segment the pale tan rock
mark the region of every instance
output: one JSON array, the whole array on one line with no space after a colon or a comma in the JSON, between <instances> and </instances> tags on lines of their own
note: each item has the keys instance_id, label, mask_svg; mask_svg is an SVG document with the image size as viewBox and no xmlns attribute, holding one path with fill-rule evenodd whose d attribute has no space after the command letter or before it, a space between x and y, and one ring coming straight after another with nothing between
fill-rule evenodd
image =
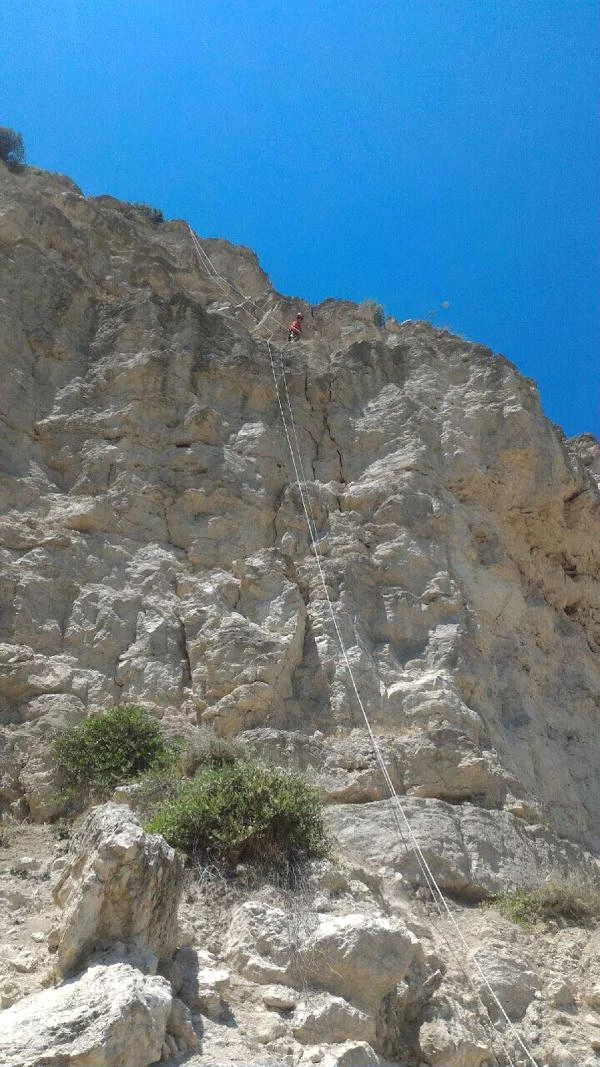
<instances>
[{"instance_id":1,"label":"pale tan rock","mask_svg":"<svg viewBox=\"0 0 600 1067\"><path fill-rule=\"evenodd\" d=\"M349 1041L337 1046L331 1046L325 1051L321 1061L322 1067L377 1067L381 1065L386 1066L371 1046L366 1042L355 1042Z\"/></svg>"},{"instance_id":2,"label":"pale tan rock","mask_svg":"<svg viewBox=\"0 0 600 1067\"><path fill-rule=\"evenodd\" d=\"M290 1022L295 1039L305 1044L318 1044L344 1042L349 1040L373 1042L375 1038L375 1018L354 1007L342 998L321 994L312 996L309 1001L298 1005Z\"/></svg>"},{"instance_id":3,"label":"pale tan rock","mask_svg":"<svg viewBox=\"0 0 600 1067\"><path fill-rule=\"evenodd\" d=\"M178 906L183 884L181 860L160 836L145 833L129 808L106 804L92 810L72 842L67 869L61 872L53 891L54 898L63 911L55 941L56 947L55 966L58 974L66 975L79 969L94 951L112 948L116 942L126 943L157 958L172 952L176 946Z\"/></svg>"},{"instance_id":4,"label":"pale tan rock","mask_svg":"<svg viewBox=\"0 0 600 1067\"><path fill-rule=\"evenodd\" d=\"M51 751L55 733L112 704L137 701L184 737L196 721L212 722L223 736L243 731L253 754L306 770L326 798L342 806L330 816L350 872L339 884L315 885L314 920L300 939L286 910L256 902L224 939L228 965L247 980L299 987L297 967L320 920L362 913L379 923L381 898L426 941L430 916L404 894L422 878L414 857L382 815L386 793L339 649L287 447L261 327L199 267L185 223L151 226L138 210L108 197L86 199L67 179L28 169L16 176L0 163L0 360L4 371L0 402L0 573L4 606L0 653L0 803L18 816L41 821L61 813ZM276 295L252 254L221 241L203 241L219 268L259 302L259 319L276 307L284 321L302 306L306 317L305 339L283 358L322 573L358 685L393 783L405 798L414 831L445 890L473 898L579 866L593 878L600 844L597 707L600 690L600 623L597 444L587 436L569 442L543 417L534 386L504 359L425 323L384 321L374 305L327 301L314 308ZM557 1018L565 995L553 982L574 982L576 1011L595 1000L599 980L592 957L558 953L560 929L547 929L538 947L506 924L478 932L477 917L464 911L474 950L502 958L533 957L531 988L541 979L542 1007L531 999L521 1022L538 1042L545 1027L547 1060L586 1063L592 1024L570 1029ZM203 1007L218 1017L222 994L210 978ZM443 983L457 1005L465 995L459 980L447 974ZM126 921L121 948L109 949L134 958ZM19 907L16 887L2 885L2 898ZM300 1054L283 1036L280 1060ZM528 1001L529 988L519 991L515 1011Z\"/></svg>"},{"instance_id":5,"label":"pale tan rock","mask_svg":"<svg viewBox=\"0 0 600 1067\"><path fill-rule=\"evenodd\" d=\"M580 969L578 977L578 990L581 1001L590 1008L600 1012L600 936L597 930L586 938L586 943L581 958Z\"/></svg>"},{"instance_id":6,"label":"pale tan rock","mask_svg":"<svg viewBox=\"0 0 600 1067\"><path fill-rule=\"evenodd\" d=\"M58 988L32 995L0 1013L0 1063L8 1067L39 1067L40 1062L52 1067L82 1067L93 1063L95 1067L146 1067L160 1059L167 1022L171 1009L171 993L167 982L160 976L144 976L139 971L124 964L115 964L108 967L94 966L78 978L70 980Z\"/></svg>"},{"instance_id":7,"label":"pale tan rock","mask_svg":"<svg viewBox=\"0 0 600 1067\"><path fill-rule=\"evenodd\" d=\"M553 980L544 990L544 995L556 1008L571 1008L574 1004L576 991L574 983L567 979L562 979L558 978ZM594 1005L589 1002L591 1006L598 1006L598 1004ZM600 1018L598 1022L600 1026Z\"/></svg>"},{"instance_id":8,"label":"pale tan rock","mask_svg":"<svg viewBox=\"0 0 600 1067\"><path fill-rule=\"evenodd\" d=\"M475 956L491 988L511 1020L521 1019L527 1007L539 989L541 984L539 977L527 967L527 961L519 954L498 950L494 953L482 951L477 952ZM481 998L491 1011L495 1009L488 989L480 979L476 979Z\"/></svg>"},{"instance_id":9,"label":"pale tan rock","mask_svg":"<svg viewBox=\"0 0 600 1067\"><path fill-rule=\"evenodd\" d=\"M181 1053L193 1051L201 1048L201 1041L194 1027L189 1007L181 999L174 997L172 1001L170 1013L167 1022L167 1028L168 1034L175 1042L177 1052Z\"/></svg>"},{"instance_id":10,"label":"pale tan rock","mask_svg":"<svg viewBox=\"0 0 600 1067\"><path fill-rule=\"evenodd\" d=\"M273 985L268 985L262 989L262 998L263 1002L268 1009L285 1012L293 1010L296 1006L300 995L281 986Z\"/></svg>"},{"instance_id":11,"label":"pale tan rock","mask_svg":"<svg viewBox=\"0 0 600 1067\"><path fill-rule=\"evenodd\" d=\"M443 890L477 899L506 887L532 887L540 884L547 875L569 877L574 869L583 873L592 885L598 882L600 872L595 856L568 841L559 838L544 826L527 824L507 812L489 811L470 804L452 805L436 800L424 800L404 797L401 802L415 840L424 851L430 869ZM363 805L339 805L328 810L328 820L337 838L349 855L364 863L368 869L399 872L410 883L425 883L409 833L400 838L389 801Z\"/></svg>"},{"instance_id":12,"label":"pale tan rock","mask_svg":"<svg viewBox=\"0 0 600 1067\"><path fill-rule=\"evenodd\" d=\"M588 1006L600 1012L600 983L594 983L596 984L587 985L581 992L581 998Z\"/></svg>"},{"instance_id":13,"label":"pale tan rock","mask_svg":"<svg viewBox=\"0 0 600 1067\"><path fill-rule=\"evenodd\" d=\"M211 953L196 950L188 946L178 949L169 960L164 961L161 970L171 983L173 990L190 1009L218 1020L225 1009L226 998L230 983L230 970L221 966Z\"/></svg>"},{"instance_id":14,"label":"pale tan rock","mask_svg":"<svg viewBox=\"0 0 600 1067\"><path fill-rule=\"evenodd\" d=\"M265 1012L258 1014L255 1020L253 1029L255 1038L260 1044L265 1045L275 1041L285 1035L287 1031L287 1027L278 1014L274 1012Z\"/></svg>"},{"instance_id":15,"label":"pale tan rock","mask_svg":"<svg viewBox=\"0 0 600 1067\"><path fill-rule=\"evenodd\" d=\"M366 1011L375 1011L384 997L402 980L415 956L421 954L419 942L401 921L377 915L353 913L343 916L322 917L315 930L308 938L303 961L306 972L317 983L337 995L349 999L352 1003Z\"/></svg>"},{"instance_id":16,"label":"pale tan rock","mask_svg":"<svg viewBox=\"0 0 600 1067\"><path fill-rule=\"evenodd\" d=\"M493 1055L493 1050L487 1042L474 1040L470 1030L456 1021L448 1022L441 1019L421 1024L419 1035L419 1043L425 1062L433 1067L479 1067Z\"/></svg>"},{"instance_id":17,"label":"pale tan rock","mask_svg":"<svg viewBox=\"0 0 600 1067\"><path fill-rule=\"evenodd\" d=\"M377 1009L382 999L404 976L415 956L422 955L418 941L400 920L387 918L377 913L357 913L317 916L312 930L295 934L285 911L257 901L249 901L238 909L233 918L226 943L226 957L229 963L249 979L266 984L275 982L293 986L295 981L308 979L319 987L342 998L346 998L362 1011L371 1012Z\"/></svg>"},{"instance_id":18,"label":"pale tan rock","mask_svg":"<svg viewBox=\"0 0 600 1067\"><path fill-rule=\"evenodd\" d=\"M224 955L229 964L249 979L262 983L293 984L293 959L296 949L286 914L283 910L259 901L250 900L234 911L224 947Z\"/></svg>"},{"instance_id":19,"label":"pale tan rock","mask_svg":"<svg viewBox=\"0 0 600 1067\"><path fill-rule=\"evenodd\" d=\"M152 228L135 209L109 198L86 200L66 180L32 172L15 177L4 168L0 176L3 203L2 352L5 379L6 475L0 487L2 564L9 608L5 639L16 652L0 674L1 715L8 723L40 723L49 713L39 701L54 695L97 709L119 700L139 700L177 718L183 705L227 733L269 725L356 726L352 687L344 674L314 561L260 331L250 337L251 322L198 267L187 229L180 222ZM288 367L289 390L326 579L364 698L383 735L394 739L393 772L398 784L415 795L509 805L515 813L536 812L561 835L593 847L596 833L598 740L589 725L600 685L597 661L599 604L593 441L581 438L569 445L543 418L534 388L504 359L423 323L384 323L374 306L327 301L307 312L311 326ZM32 732L0 784L8 803L23 801L37 820L53 815L43 733ZM320 772L325 790L336 800L371 800L383 795L370 757L351 767L343 742ZM229 271L251 289L266 314L277 299L251 253L220 242L205 243ZM291 313L297 303L282 299L278 314ZM14 752L14 736L1 739Z\"/></svg>"}]
</instances>

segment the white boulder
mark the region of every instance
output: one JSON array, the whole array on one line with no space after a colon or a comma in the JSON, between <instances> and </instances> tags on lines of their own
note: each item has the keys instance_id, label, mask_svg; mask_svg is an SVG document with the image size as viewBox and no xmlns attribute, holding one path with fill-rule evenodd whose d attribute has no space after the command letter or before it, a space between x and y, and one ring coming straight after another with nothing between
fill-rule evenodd
<instances>
[{"instance_id":1,"label":"white boulder","mask_svg":"<svg viewBox=\"0 0 600 1067\"><path fill-rule=\"evenodd\" d=\"M58 929L54 932L52 944L56 947L55 969L59 975L68 975L80 968L93 952L112 948L117 943L128 944L157 958L172 953L176 946L178 905L183 885L181 860L159 835L146 834L129 808L106 804L91 811L72 843L68 866L61 874L54 890L54 900L63 910Z\"/></svg>"},{"instance_id":2,"label":"white boulder","mask_svg":"<svg viewBox=\"0 0 600 1067\"><path fill-rule=\"evenodd\" d=\"M160 1059L172 1003L170 984L161 976L148 976L126 964L118 963L110 966L91 966L81 977L67 981L62 986L26 997L0 1013L0 1067L102 1067L147 1067Z\"/></svg>"},{"instance_id":3,"label":"white boulder","mask_svg":"<svg viewBox=\"0 0 600 1067\"><path fill-rule=\"evenodd\" d=\"M323 994L314 994L309 1000L297 1006L291 1024L295 1039L306 1044L345 1042L349 1040L371 1041L375 1039L375 1019L354 1007L342 998Z\"/></svg>"},{"instance_id":4,"label":"white boulder","mask_svg":"<svg viewBox=\"0 0 600 1067\"><path fill-rule=\"evenodd\" d=\"M404 977L416 954L422 954L419 942L400 920L364 913L352 913L347 915L323 917L315 931L309 937L302 959L307 974L317 983L333 993L346 998L365 1011L376 1010L384 996Z\"/></svg>"}]
</instances>

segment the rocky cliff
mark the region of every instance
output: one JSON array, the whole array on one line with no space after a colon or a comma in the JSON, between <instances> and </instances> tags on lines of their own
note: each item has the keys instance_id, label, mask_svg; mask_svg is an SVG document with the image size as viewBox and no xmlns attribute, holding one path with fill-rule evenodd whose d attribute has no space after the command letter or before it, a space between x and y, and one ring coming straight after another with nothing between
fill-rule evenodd
<instances>
[{"instance_id":1,"label":"rocky cliff","mask_svg":"<svg viewBox=\"0 0 600 1067\"><path fill-rule=\"evenodd\" d=\"M600 666L599 499L593 438L566 439L542 414L535 386L503 357L424 323L384 321L376 305L327 301L315 307L276 294L252 253L218 240L200 241L218 272L253 302L203 269L184 222L153 224L137 208L106 197L86 199L69 180L30 169L16 175L0 164L0 342L3 376L0 398L0 553L2 592L0 664L0 802L6 811L40 822L60 813L48 739L65 726L115 703L140 702L182 737L204 722L225 736L241 734L259 756L305 769L330 803L330 824L362 888L353 899L352 878L330 892L355 901L336 917L343 926L361 894L376 893L394 911L399 876L408 887L419 884L413 852L392 833L386 794L340 651L319 572L320 568L357 683L396 787L442 887L466 901L576 867L594 873L600 842ZM298 1040L316 1049L329 1027L339 1044L368 1042L391 1062L463 1067L495 1062L483 1038L451 1056L452 1010L431 1015L418 1054L390 1037L395 1024L382 1021L376 966L365 976L336 982L317 975L317 986L380 1023L334 1022L303 1022L308 1038L268 1036L281 1062L299 1063ZM529 1019L529 1035L551 1065L596 1063L587 998L580 1006L580 1033L554 1046L557 1021L544 1033ZM249 962L258 913L277 940L266 903L249 903L240 935L219 946L246 981L274 983L278 969ZM315 561L270 363L269 337L288 430L301 451L303 483L320 558ZM539 1007L539 990L565 976L566 935L555 974L533 977L514 1009L515 1020ZM304 340L288 346L281 326L300 308L305 314ZM507 933L473 918L483 955ZM567 969L574 987L587 942L584 936ZM517 975L532 962L522 945L513 953ZM377 990L375 1007L351 991L365 984ZM402 937L382 914L382 943ZM364 1049L334 1062L363 1067ZM426 966L411 948L405 970ZM300 986L290 963L282 985Z\"/></svg>"}]
</instances>

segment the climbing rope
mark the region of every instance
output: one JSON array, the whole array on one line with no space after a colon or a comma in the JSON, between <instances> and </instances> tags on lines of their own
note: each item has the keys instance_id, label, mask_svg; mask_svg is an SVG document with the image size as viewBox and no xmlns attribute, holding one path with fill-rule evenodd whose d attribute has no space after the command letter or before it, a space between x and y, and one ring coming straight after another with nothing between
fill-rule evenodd
<instances>
[{"instance_id":1,"label":"climbing rope","mask_svg":"<svg viewBox=\"0 0 600 1067\"><path fill-rule=\"evenodd\" d=\"M242 305L250 304L263 316L260 322L256 323L252 332L262 326L268 317L272 316L279 305L278 300L274 307L266 312L256 302L241 291L235 284L218 273L210 258L203 248L194 232L188 224L188 229L193 243L201 263L206 271L215 281L220 289L229 299L231 289L242 299L242 304L238 307L249 314L248 309ZM283 327L283 323L277 319L277 323Z\"/></svg>"},{"instance_id":2,"label":"climbing rope","mask_svg":"<svg viewBox=\"0 0 600 1067\"><path fill-rule=\"evenodd\" d=\"M516 1030L475 957L471 956L468 944L450 909L442 890L434 876L415 835L388 771L380 746L376 738L358 688L334 608L329 594L313 529L314 520L307 504L298 465L295 458L290 435L288 431L281 401L270 341L266 342L269 352L279 407L309 532L311 548L315 559L322 587L343 660L379 766L391 798L395 820L401 839L405 842L404 830L406 830L412 848L440 917L449 919L453 927L479 976L511 1031L534 1067L539 1067ZM292 407L287 393L292 436L298 441ZM298 449L299 466L303 462ZM509 1058L512 1067L514 1062Z\"/></svg>"},{"instance_id":3,"label":"climbing rope","mask_svg":"<svg viewBox=\"0 0 600 1067\"><path fill-rule=\"evenodd\" d=\"M280 356L281 373L289 415L290 431L286 417L273 354L271 333L270 338L262 342L266 345L279 409L309 534L310 545L343 661L378 764L390 795L394 820L401 840L406 843L405 832L440 918L448 921L473 967L505 1023L532 1067L540 1067L510 1019L478 961L471 953L469 946L423 853L389 773L358 688L325 578L318 549L318 535L311 502L306 491L306 480L298 437L281 351ZM219 274L189 226L190 233L200 261L205 270L225 293L228 286L242 297L245 304L251 304L262 314L264 309L240 292L235 285ZM506 1048L503 1035L489 1015L489 1020L511 1066L517 1067ZM472 981L442 930L442 936L472 987ZM276 309L277 305L263 317L260 326ZM286 328L279 319L274 319L282 328ZM241 310L252 315L244 305Z\"/></svg>"}]
</instances>

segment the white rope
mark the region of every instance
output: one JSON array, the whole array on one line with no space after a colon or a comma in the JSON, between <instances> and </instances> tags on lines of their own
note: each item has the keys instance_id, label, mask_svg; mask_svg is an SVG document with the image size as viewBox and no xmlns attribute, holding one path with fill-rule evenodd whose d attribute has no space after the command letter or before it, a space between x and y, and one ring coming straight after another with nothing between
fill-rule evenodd
<instances>
[{"instance_id":1,"label":"white rope","mask_svg":"<svg viewBox=\"0 0 600 1067\"><path fill-rule=\"evenodd\" d=\"M307 485L307 480L302 459L302 455L296 430L291 401L286 378L283 355L280 351L280 359L282 375L288 407L290 415L293 435L296 447L302 480L305 486ZM310 533L311 533L312 542L316 542L318 538L316 523L312 507L312 502L307 490L307 494L309 505L309 513L305 510L305 514ZM272 365L271 349L270 344L271 343L267 342Z\"/></svg>"},{"instance_id":2,"label":"white rope","mask_svg":"<svg viewBox=\"0 0 600 1067\"><path fill-rule=\"evenodd\" d=\"M401 838L405 842L403 829L406 829L411 846L441 919L445 918L449 921L470 961L512 1034L526 1056L532 1067L540 1067L515 1028L476 958L472 956L467 942L426 859L415 835L388 771L382 752L373 730L365 707L359 692L327 586L317 546L316 527L310 499L307 507L304 487L306 481L292 407L288 389L283 358L281 358L281 369L289 411L289 416L298 456L297 462L284 411L270 339L266 341L279 409L309 532L310 544L317 566L319 576L344 663L373 748L374 753L390 795L394 819ZM198 252L200 260L212 277L235 289L234 284L218 275L210 259L189 226L194 245ZM490 1022L498 1035L512 1067L514 1063L504 1045L503 1036L490 1018ZM248 302L262 312L256 303L248 297Z\"/></svg>"},{"instance_id":3,"label":"white rope","mask_svg":"<svg viewBox=\"0 0 600 1067\"><path fill-rule=\"evenodd\" d=\"M321 559L314 534L306 502L299 471L283 411L270 342L266 342L270 357L272 373L275 384L280 412L309 531L311 548L316 562L321 583L344 662L378 763L392 799L396 824L402 840L404 841L403 824L408 833L411 845L441 918L446 914L457 933L464 948L506 1022L534 1067L539 1067L517 1032L476 959L471 956L469 947L423 854L388 771L357 686L335 611L329 593L321 564ZM285 386L293 437L298 441L292 409L286 382ZM285 383L285 372L282 359L282 372ZM298 451L299 464L302 468L301 456Z\"/></svg>"},{"instance_id":4,"label":"white rope","mask_svg":"<svg viewBox=\"0 0 600 1067\"><path fill-rule=\"evenodd\" d=\"M264 308L261 308L253 299L242 292L234 283L220 275L192 229L188 223L188 229L193 242L201 261L207 272L217 283L221 289L229 298L230 294L227 288L232 289L242 298L243 304L251 304L263 317L260 322L254 326L254 330L260 327L268 317L274 314L280 302L276 302L275 306L264 314ZM240 309L250 314L247 308L239 305ZM278 324L283 327L282 321L277 319Z\"/></svg>"}]
</instances>

